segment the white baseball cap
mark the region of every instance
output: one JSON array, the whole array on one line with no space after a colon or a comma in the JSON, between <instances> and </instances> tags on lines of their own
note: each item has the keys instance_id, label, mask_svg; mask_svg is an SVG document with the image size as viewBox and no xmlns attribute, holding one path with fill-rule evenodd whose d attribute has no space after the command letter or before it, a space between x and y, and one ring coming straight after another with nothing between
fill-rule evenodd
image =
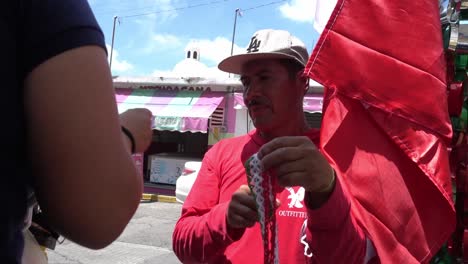
<instances>
[{"instance_id":1,"label":"white baseball cap","mask_svg":"<svg viewBox=\"0 0 468 264\"><path fill-rule=\"evenodd\" d=\"M296 37L292 35L287 31L283 30L263 29L254 33L247 48L245 53L234 55L226 58L218 64L218 68L223 71L236 74L240 74L244 64L252 60L263 59L290 59L296 61L305 67L309 58L307 49L304 43Z\"/></svg>"}]
</instances>

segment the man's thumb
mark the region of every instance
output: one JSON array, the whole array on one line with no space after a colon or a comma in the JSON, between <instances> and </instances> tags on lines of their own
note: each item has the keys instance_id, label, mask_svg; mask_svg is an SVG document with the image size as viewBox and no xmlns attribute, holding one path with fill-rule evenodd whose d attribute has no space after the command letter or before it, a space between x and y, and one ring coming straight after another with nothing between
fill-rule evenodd
<instances>
[{"instance_id":1,"label":"man's thumb","mask_svg":"<svg viewBox=\"0 0 468 264\"><path fill-rule=\"evenodd\" d=\"M238 191L246 193L250 195L252 193L250 187L246 185L241 185L238 190Z\"/></svg>"}]
</instances>

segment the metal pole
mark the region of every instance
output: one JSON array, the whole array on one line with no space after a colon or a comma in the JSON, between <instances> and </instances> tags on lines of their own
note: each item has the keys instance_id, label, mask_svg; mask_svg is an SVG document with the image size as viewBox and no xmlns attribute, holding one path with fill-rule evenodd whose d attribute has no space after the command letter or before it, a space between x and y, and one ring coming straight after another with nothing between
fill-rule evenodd
<instances>
[{"instance_id":1,"label":"metal pole","mask_svg":"<svg viewBox=\"0 0 468 264\"><path fill-rule=\"evenodd\" d=\"M238 7L235 11L235 15L234 22L232 38L231 48L231 52L230 54L232 57L233 53L233 50L235 38L236 26L238 13L240 10Z\"/></svg>"},{"instance_id":2,"label":"metal pole","mask_svg":"<svg viewBox=\"0 0 468 264\"><path fill-rule=\"evenodd\" d=\"M114 43L115 31L116 22L118 18L118 16L114 16L113 26L112 39L111 45L110 58L109 66L110 70L112 70L112 66L113 52Z\"/></svg>"},{"instance_id":3,"label":"metal pole","mask_svg":"<svg viewBox=\"0 0 468 264\"><path fill-rule=\"evenodd\" d=\"M235 16L234 20L233 31L231 45L231 50L230 54L232 57L233 53L233 50L235 38L236 27L237 19L238 14L240 10L238 7L235 11ZM230 74L229 72L228 77L230 77L231 73Z\"/></svg>"}]
</instances>

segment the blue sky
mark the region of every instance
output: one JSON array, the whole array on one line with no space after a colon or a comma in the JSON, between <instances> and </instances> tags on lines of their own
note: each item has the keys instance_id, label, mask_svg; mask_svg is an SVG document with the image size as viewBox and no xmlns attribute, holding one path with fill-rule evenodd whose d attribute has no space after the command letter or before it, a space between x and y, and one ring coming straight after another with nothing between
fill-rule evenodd
<instances>
[{"instance_id":1,"label":"blue sky","mask_svg":"<svg viewBox=\"0 0 468 264\"><path fill-rule=\"evenodd\" d=\"M210 67L216 67L217 63L230 54L235 10L239 7L243 16L237 18L234 54L244 50L252 34L257 30L265 28L285 29L291 32L302 40L310 52L319 35L313 27L314 5L313 0L200 0L88 0L105 35L109 50L112 38L113 17L118 16L120 22L116 24L112 69L113 75L130 76L161 76L172 71L175 65L185 58L185 51L190 44L198 47L200 51L201 62Z\"/></svg>"}]
</instances>

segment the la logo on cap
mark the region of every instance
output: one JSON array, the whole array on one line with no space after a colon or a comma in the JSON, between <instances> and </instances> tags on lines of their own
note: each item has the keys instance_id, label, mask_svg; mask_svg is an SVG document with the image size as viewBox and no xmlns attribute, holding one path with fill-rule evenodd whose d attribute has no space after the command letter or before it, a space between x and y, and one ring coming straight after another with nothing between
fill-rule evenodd
<instances>
[{"instance_id":1,"label":"la logo on cap","mask_svg":"<svg viewBox=\"0 0 468 264\"><path fill-rule=\"evenodd\" d=\"M247 49L247 53L256 52L260 51L259 50L259 46L260 48L261 41L256 38L256 36L253 36L251 39L250 43Z\"/></svg>"}]
</instances>

